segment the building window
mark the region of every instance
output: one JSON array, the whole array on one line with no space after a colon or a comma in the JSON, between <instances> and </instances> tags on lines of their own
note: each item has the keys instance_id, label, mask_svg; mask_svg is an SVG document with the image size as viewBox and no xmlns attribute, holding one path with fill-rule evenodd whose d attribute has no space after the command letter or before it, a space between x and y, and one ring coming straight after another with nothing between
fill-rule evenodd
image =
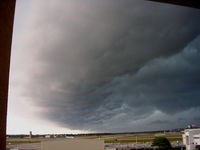
<instances>
[{"instance_id":1,"label":"building window","mask_svg":"<svg viewBox=\"0 0 200 150\"><path fill-rule=\"evenodd\" d=\"M186 145L189 145L189 136L186 136Z\"/></svg>"}]
</instances>

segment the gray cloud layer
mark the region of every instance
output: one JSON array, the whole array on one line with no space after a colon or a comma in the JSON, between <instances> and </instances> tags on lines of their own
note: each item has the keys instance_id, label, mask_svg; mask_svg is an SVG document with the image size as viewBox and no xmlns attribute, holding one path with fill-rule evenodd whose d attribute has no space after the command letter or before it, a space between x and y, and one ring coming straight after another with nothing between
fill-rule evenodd
<instances>
[{"instance_id":1,"label":"gray cloud layer","mask_svg":"<svg viewBox=\"0 0 200 150\"><path fill-rule=\"evenodd\" d=\"M34 104L40 106L43 110L41 115L46 119L52 120L62 126L77 129L107 132L149 130L177 127L178 123L181 127L190 122L199 123L199 120L195 120L195 113L199 112L200 84L200 71L199 67L200 63L199 59L200 55L200 39L198 36L200 32L200 14L199 10L181 7L159 4L144 1L122 0L103 0L99 1L95 0L79 0L75 1L69 0L51 1L48 4L37 1L34 2L32 10L33 14L30 23L30 35L27 37L25 49L30 51L34 51L32 58L33 60L30 66L29 79L21 85L25 87L23 90L24 96L33 101ZM194 115L190 117L192 111Z\"/></svg>"}]
</instances>

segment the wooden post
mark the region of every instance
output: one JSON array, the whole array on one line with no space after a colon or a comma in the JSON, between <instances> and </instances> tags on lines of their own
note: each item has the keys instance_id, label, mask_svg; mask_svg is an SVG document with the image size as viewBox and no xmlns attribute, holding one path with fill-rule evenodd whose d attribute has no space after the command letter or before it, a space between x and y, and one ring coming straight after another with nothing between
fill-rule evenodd
<instances>
[{"instance_id":1,"label":"wooden post","mask_svg":"<svg viewBox=\"0 0 200 150\"><path fill-rule=\"evenodd\" d=\"M8 90L9 76L10 56L11 50L12 34L13 28L14 16L15 6L16 0L0 0L0 150L6 150L6 130L7 110Z\"/></svg>"}]
</instances>

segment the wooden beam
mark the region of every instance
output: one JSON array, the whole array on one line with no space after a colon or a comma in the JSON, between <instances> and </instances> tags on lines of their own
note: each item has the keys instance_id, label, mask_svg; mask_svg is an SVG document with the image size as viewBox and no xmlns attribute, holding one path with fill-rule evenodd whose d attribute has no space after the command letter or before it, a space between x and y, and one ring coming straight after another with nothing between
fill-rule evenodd
<instances>
[{"instance_id":1,"label":"wooden beam","mask_svg":"<svg viewBox=\"0 0 200 150\"><path fill-rule=\"evenodd\" d=\"M12 35L13 27L15 6L16 0L0 0L0 150L6 150L6 130L7 110L8 90L9 76L10 56L11 50Z\"/></svg>"},{"instance_id":2,"label":"wooden beam","mask_svg":"<svg viewBox=\"0 0 200 150\"><path fill-rule=\"evenodd\" d=\"M166 3L177 5L189 7L196 8L200 9L200 5L199 0L150 0L148 1L153 1L157 2Z\"/></svg>"}]
</instances>

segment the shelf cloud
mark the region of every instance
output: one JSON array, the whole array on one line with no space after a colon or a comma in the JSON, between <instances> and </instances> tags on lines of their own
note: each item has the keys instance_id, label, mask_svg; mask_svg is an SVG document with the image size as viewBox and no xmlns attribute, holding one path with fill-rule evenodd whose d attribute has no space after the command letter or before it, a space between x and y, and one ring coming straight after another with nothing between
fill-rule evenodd
<instances>
[{"instance_id":1,"label":"shelf cloud","mask_svg":"<svg viewBox=\"0 0 200 150\"><path fill-rule=\"evenodd\" d=\"M199 10L183 7L138 0L75 0L62 0L56 1L50 0L46 3L38 0L33 2L30 11L31 19L27 19L27 23L24 27L24 34L20 36L23 41L18 38L19 48L23 55L18 63L25 60L27 61L19 71L25 72L20 74L17 80L21 83L17 85L21 92L21 96L25 97L34 105L41 109L37 116L56 123L60 126L74 129L101 132L112 132L137 131L175 128L179 125L183 126L189 123L200 124L199 119L196 119L200 109L200 77L200 27L200 14Z\"/></svg>"}]
</instances>

